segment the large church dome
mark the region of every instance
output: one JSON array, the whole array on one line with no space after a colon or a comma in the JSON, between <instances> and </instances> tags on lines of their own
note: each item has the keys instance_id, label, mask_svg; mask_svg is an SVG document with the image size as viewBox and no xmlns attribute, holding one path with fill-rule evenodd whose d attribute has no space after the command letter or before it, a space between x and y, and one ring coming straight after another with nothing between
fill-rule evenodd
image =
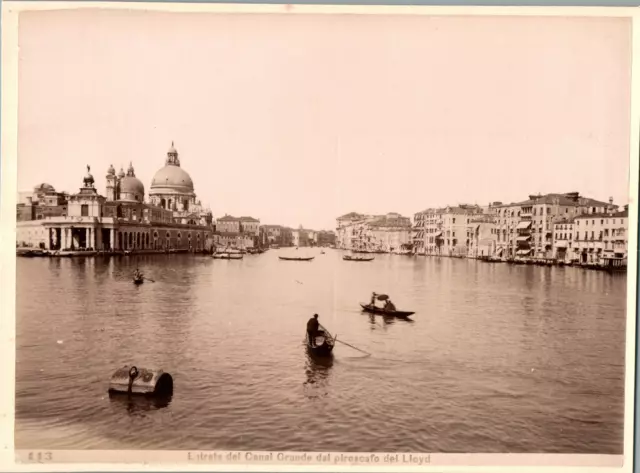
<instances>
[{"instance_id":1,"label":"large church dome","mask_svg":"<svg viewBox=\"0 0 640 473\"><path fill-rule=\"evenodd\" d=\"M180 162L178 158L178 153L173 144L167 154L166 162L164 167L157 171L152 180L150 194L171 192L188 194L192 194L194 190L193 182L189 174L180 167Z\"/></svg>"},{"instance_id":2,"label":"large church dome","mask_svg":"<svg viewBox=\"0 0 640 473\"><path fill-rule=\"evenodd\" d=\"M179 167L171 165L167 165L157 171L152 180L151 189L158 188L165 188L169 187L176 188L176 190L184 190L190 192L194 191L194 185L188 173Z\"/></svg>"}]
</instances>

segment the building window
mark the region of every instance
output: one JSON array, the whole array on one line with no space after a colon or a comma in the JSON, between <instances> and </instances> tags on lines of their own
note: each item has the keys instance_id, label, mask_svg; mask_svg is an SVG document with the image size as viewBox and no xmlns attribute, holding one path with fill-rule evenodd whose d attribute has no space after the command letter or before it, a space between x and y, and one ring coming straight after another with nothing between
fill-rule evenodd
<instances>
[{"instance_id":1,"label":"building window","mask_svg":"<svg viewBox=\"0 0 640 473\"><path fill-rule=\"evenodd\" d=\"M89 206L86 204L82 204L81 207L81 216L85 217L89 216Z\"/></svg>"}]
</instances>

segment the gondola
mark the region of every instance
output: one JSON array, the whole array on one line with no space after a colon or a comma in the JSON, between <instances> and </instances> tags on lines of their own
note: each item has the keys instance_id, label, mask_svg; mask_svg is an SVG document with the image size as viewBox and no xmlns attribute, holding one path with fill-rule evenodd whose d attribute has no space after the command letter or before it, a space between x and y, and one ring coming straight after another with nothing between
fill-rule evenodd
<instances>
[{"instance_id":1,"label":"gondola","mask_svg":"<svg viewBox=\"0 0 640 473\"><path fill-rule=\"evenodd\" d=\"M373 307L369 304L364 304L360 303L360 307L361 306L365 312L381 315L392 316L401 318L405 318L415 314L415 312L407 311L389 311L382 308L377 307Z\"/></svg>"},{"instance_id":2,"label":"gondola","mask_svg":"<svg viewBox=\"0 0 640 473\"><path fill-rule=\"evenodd\" d=\"M310 261L314 259L314 257L285 257L279 256L280 261L281 260L292 261Z\"/></svg>"},{"instance_id":3,"label":"gondola","mask_svg":"<svg viewBox=\"0 0 640 473\"><path fill-rule=\"evenodd\" d=\"M238 260L243 259L243 255L241 254L237 254L221 253L219 254L214 254L211 256L215 259Z\"/></svg>"},{"instance_id":4,"label":"gondola","mask_svg":"<svg viewBox=\"0 0 640 473\"><path fill-rule=\"evenodd\" d=\"M343 256L343 260L347 261L360 262L368 262L372 261L376 258L374 257L367 258L363 257L353 257L348 255L344 255L346 256Z\"/></svg>"},{"instance_id":5,"label":"gondola","mask_svg":"<svg viewBox=\"0 0 640 473\"><path fill-rule=\"evenodd\" d=\"M306 337L307 349L314 355L322 357L326 357L331 356L335 343L336 338L331 335L324 327L320 325L315 337L315 345L307 332Z\"/></svg>"}]
</instances>

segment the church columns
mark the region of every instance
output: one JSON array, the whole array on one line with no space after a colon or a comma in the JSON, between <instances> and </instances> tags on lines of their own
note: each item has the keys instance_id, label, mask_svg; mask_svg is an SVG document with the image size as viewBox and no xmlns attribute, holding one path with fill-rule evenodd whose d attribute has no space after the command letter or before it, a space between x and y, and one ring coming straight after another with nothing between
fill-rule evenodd
<instances>
[{"instance_id":1,"label":"church columns","mask_svg":"<svg viewBox=\"0 0 640 473\"><path fill-rule=\"evenodd\" d=\"M51 249L52 233L52 229L48 227L46 231L47 237L45 240L45 248L46 250L50 250Z\"/></svg>"},{"instance_id":2,"label":"church columns","mask_svg":"<svg viewBox=\"0 0 640 473\"><path fill-rule=\"evenodd\" d=\"M86 228L85 231L85 249L93 247L92 240L92 229L90 228Z\"/></svg>"},{"instance_id":3,"label":"church columns","mask_svg":"<svg viewBox=\"0 0 640 473\"><path fill-rule=\"evenodd\" d=\"M111 250L115 250L115 229L110 229L109 232L109 238L110 248Z\"/></svg>"}]
</instances>

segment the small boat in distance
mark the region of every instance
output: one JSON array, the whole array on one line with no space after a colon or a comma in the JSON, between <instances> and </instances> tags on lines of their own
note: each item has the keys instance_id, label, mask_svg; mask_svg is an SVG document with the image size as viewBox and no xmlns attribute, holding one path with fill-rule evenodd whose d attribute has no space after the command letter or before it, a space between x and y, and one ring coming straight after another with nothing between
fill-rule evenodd
<instances>
[{"instance_id":1,"label":"small boat in distance","mask_svg":"<svg viewBox=\"0 0 640 473\"><path fill-rule=\"evenodd\" d=\"M365 304L359 303L365 312L386 316L390 316L402 318L406 318L416 313L415 312L407 311L399 311L397 310L393 311L387 310L383 308L372 306L369 304Z\"/></svg>"},{"instance_id":2,"label":"small boat in distance","mask_svg":"<svg viewBox=\"0 0 640 473\"><path fill-rule=\"evenodd\" d=\"M308 332L306 335L306 339L307 347L312 354L317 356L326 357L331 356L335 344L336 338L331 335L321 324L313 340L310 338Z\"/></svg>"},{"instance_id":3,"label":"small boat in distance","mask_svg":"<svg viewBox=\"0 0 640 473\"><path fill-rule=\"evenodd\" d=\"M215 259L237 260L243 259L244 254L235 253L237 254L229 253L216 253L211 256Z\"/></svg>"},{"instance_id":4,"label":"small boat in distance","mask_svg":"<svg viewBox=\"0 0 640 473\"><path fill-rule=\"evenodd\" d=\"M280 261L281 260L292 261L310 261L314 259L314 257L287 257L279 256Z\"/></svg>"},{"instance_id":5,"label":"small boat in distance","mask_svg":"<svg viewBox=\"0 0 640 473\"><path fill-rule=\"evenodd\" d=\"M144 281L144 277L143 273L136 269L133 276L133 282L135 285L139 285L143 283Z\"/></svg>"},{"instance_id":6,"label":"small boat in distance","mask_svg":"<svg viewBox=\"0 0 640 473\"><path fill-rule=\"evenodd\" d=\"M354 257L349 255L345 255L344 257L343 255L343 260L347 261L360 262L368 262L372 261L376 258L374 257Z\"/></svg>"}]
</instances>

